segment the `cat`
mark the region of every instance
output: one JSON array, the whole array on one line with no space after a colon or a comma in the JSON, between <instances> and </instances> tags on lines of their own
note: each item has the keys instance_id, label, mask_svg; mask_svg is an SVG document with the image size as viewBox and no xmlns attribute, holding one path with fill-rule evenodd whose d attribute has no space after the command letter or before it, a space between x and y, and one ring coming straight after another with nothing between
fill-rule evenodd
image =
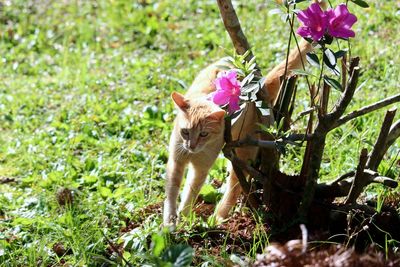
<instances>
[{"instance_id":1,"label":"cat","mask_svg":"<svg viewBox=\"0 0 400 267\"><path fill-rule=\"evenodd\" d=\"M212 166L219 154L224 144L224 123L225 111L208 99L209 94L215 91L214 82L219 72L223 71L220 66L227 66L225 60L220 60L201 71L195 79L185 95L173 92L171 97L178 111L171 136L169 147L169 158L167 164L166 187L165 185L166 198L164 202L163 219L164 225L176 224L177 214L177 200L182 180L186 167L189 167L186 181L181 196L181 202L178 209L181 214L188 215ZM265 78L264 92L262 100L273 106L279 93L281 78L285 73L289 74L292 70L304 67L306 54L313 50L313 45L302 39L298 47L293 48L289 55L287 63L285 60L272 69ZM234 141L249 135L259 139L257 132L261 118L254 104L247 104L243 113L232 127L231 132ZM236 204L237 199L242 190L239 184L238 179L231 165L228 166L229 175L225 192L221 200L217 205L215 213L218 223L227 218L230 211ZM235 149L236 155L244 161L252 161L257 157L258 147L242 147ZM325 0L312 0L318 4L324 9L328 8ZM282 0L275 1L282 4Z\"/></svg>"},{"instance_id":2,"label":"cat","mask_svg":"<svg viewBox=\"0 0 400 267\"><path fill-rule=\"evenodd\" d=\"M164 202L163 221L165 225L175 224L177 217L177 200L182 180L186 167L189 167L185 185L181 195L181 200L178 210L180 214L188 215L213 164L220 152L224 144L224 123L225 111L208 99L208 95L215 91L214 81L219 72L223 71L220 66L226 64L224 60L220 60L201 71L195 79L185 95L176 92L172 93L171 97L178 111L171 136L169 148L169 158L167 164L166 187L166 198ZM245 108L244 116L240 116L237 121L232 127L232 137L235 141L248 135L259 138L257 131L261 118L254 104L247 104ZM241 190L237 177L231 166L228 166L229 174L225 193L216 208L216 217L219 222L227 218L230 211L235 205ZM275 67L266 77L264 89L268 97L264 101L273 104L279 92L281 76L285 74L286 60ZM312 45L303 39L299 44L300 49L294 48L289 55L287 68L289 72L302 67L302 62L305 62L305 55L312 50ZM245 147L235 149L236 155L244 161L254 161L258 151L258 147Z\"/></svg>"}]
</instances>

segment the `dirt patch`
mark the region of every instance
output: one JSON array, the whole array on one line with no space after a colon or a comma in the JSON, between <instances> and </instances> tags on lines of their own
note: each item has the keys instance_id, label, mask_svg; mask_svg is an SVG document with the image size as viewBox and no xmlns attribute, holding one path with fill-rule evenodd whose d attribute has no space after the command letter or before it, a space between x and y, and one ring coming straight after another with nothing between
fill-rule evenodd
<instances>
[{"instance_id":1,"label":"dirt patch","mask_svg":"<svg viewBox=\"0 0 400 267\"><path fill-rule=\"evenodd\" d=\"M237 254L245 257L251 254L258 254L254 266L325 266L400 266L400 254L392 253L390 248L385 252L377 246L373 247L370 239L368 244L362 239L363 247L353 247L357 243L349 242L358 237L347 237L347 246L340 244L332 244L332 233L328 225L317 228L310 228L307 233L308 248L304 249L302 238L302 232L298 226L289 227L280 233L272 232L270 225L262 222L248 210L242 208L242 211L234 213L225 223L212 227L199 223L190 227L183 227L174 232L172 236L174 242L186 242L195 249L194 264L200 264L204 255L210 255L218 259L225 264L232 265L221 255ZM143 208L135 213L132 221L126 221L126 225L119 232L124 233L140 226L146 217L152 214L162 215L162 203L157 203ZM215 205L199 201L194 209L197 216L205 220L211 216L215 209ZM349 229L355 230L351 234L358 229L368 234L368 228L364 225L359 225L354 221L355 226L349 224ZM364 218L363 222L376 222L385 218L385 211L368 220ZM394 209L391 204L389 209ZM261 221L268 221L266 218Z\"/></svg>"}]
</instances>

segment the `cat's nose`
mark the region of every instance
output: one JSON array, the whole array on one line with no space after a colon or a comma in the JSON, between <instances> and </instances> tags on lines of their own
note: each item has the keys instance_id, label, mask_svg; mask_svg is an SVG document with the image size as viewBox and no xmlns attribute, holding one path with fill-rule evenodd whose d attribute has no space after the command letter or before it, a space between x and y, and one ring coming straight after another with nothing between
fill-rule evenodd
<instances>
[{"instance_id":1,"label":"cat's nose","mask_svg":"<svg viewBox=\"0 0 400 267\"><path fill-rule=\"evenodd\" d=\"M197 142L193 141L189 141L189 148L193 150L194 149L196 148L197 144Z\"/></svg>"}]
</instances>

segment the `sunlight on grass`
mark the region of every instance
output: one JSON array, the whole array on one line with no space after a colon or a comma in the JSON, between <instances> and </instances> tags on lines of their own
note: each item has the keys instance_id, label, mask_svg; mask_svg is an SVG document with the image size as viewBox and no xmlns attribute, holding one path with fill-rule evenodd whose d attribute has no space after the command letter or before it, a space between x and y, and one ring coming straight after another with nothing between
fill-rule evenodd
<instances>
[{"instance_id":1,"label":"sunlight on grass","mask_svg":"<svg viewBox=\"0 0 400 267\"><path fill-rule=\"evenodd\" d=\"M161 217L159 213L141 212L144 207L162 202L168 140L174 116L173 106L169 97L172 91L184 91L199 70L218 58L224 56L224 48L231 49L231 44L219 17L218 8L214 1L105 1L16 1L1 1L0 48L2 52L0 63L0 179L10 178L16 181L0 184L0 266L43 266L68 264L76 266L100 266L103 262L123 266L122 258L112 251L104 236L124 248L130 261L138 264L146 260L147 253L152 251L152 236L160 231ZM372 7L366 10L354 9L360 21L356 24L357 39L352 42L353 54L361 56L362 70L361 81L368 81L356 94L351 109L355 109L398 92L400 55L397 51L400 41L398 30L400 18L392 1L368 1ZM264 74L284 58L288 29L278 16L267 15L273 1L254 0L236 4L238 14ZM354 121L336 130L329 138L321 173L330 180L355 167L362 147L371 148L384 115L382 111ZM245 256L252 257L268 243L268 235L255 217L258 227L253 234L258 236ZM390 165L398 158L399 142L387 154L381 168L394 177L399 175L398 165ZM301 162L299 148L292 148L288 156L281 161L287 172L297 172ZM56 195L59 188L70 188L74 193L74 201L69 207L58 204ZM180 230L189 234L193 225L203 225L204 235L213 225L193 217ZM220 257L205 253L201 258L216 267L231 256L225 251ZM224 159L220 159L212 170L210 180L225 178ZM65 255L57 255L52 247L60 241L66 249ZM178 238L164 232L166 244L173 244ZM220 196L210 189L212 201ZM296 110L301 111L306 104L301 102ZM178 242L184 242L189 239L183 235ZM131 223L128 233L121 231Z\"/></svg>"}]
</instances>

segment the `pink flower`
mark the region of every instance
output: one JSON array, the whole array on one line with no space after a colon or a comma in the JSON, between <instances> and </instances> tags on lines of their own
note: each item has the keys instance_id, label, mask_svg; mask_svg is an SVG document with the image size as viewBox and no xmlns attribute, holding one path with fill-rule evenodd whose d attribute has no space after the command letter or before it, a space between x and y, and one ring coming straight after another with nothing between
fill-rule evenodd
<instances>
[{"instance_id":1,"label":"pink flower","mask_svg":"<svg viewBox=\"0 0 400 267\"><path fill-rule=\"evenodd\" d=\"M357 21L357 17L349 12L345 4L341 4L334 9L330 9L325 12L328 18L328 32L331 36L341 38L345 38L354 37L355 35L354 31L351 30L352 25Z\"/></svg>"},{"instance_id":2,"label":"pink flower","mask_svg":"<svg viewBox=\"0 0 400 267\"><path fill-rule=\"evenodd\" d=\"M299 12L297 16L299 20L303 25L296 32L301 36L307 38L311 38L315 41L319 41L324 35L327 28L327 17L325 13L317 3L313 3L305 10Z\"/></svg>"},{"instance_id":3,"label":"pink flower","mask_svg":"<svg viewBox=\"0 0 400 267\"><path fill-rule=\"evenodd\" d=\"M240 88L241 88L240 83L237 79L237 74L235 70L231 70L226 72L220 72L214 82L217 90L213 94L212 92L211 98L214 103L221 106L228 104L229 113L233 113L235 111L240 109L239 102L239 97L241 93Z\"/></svg>"}]
</instances>

